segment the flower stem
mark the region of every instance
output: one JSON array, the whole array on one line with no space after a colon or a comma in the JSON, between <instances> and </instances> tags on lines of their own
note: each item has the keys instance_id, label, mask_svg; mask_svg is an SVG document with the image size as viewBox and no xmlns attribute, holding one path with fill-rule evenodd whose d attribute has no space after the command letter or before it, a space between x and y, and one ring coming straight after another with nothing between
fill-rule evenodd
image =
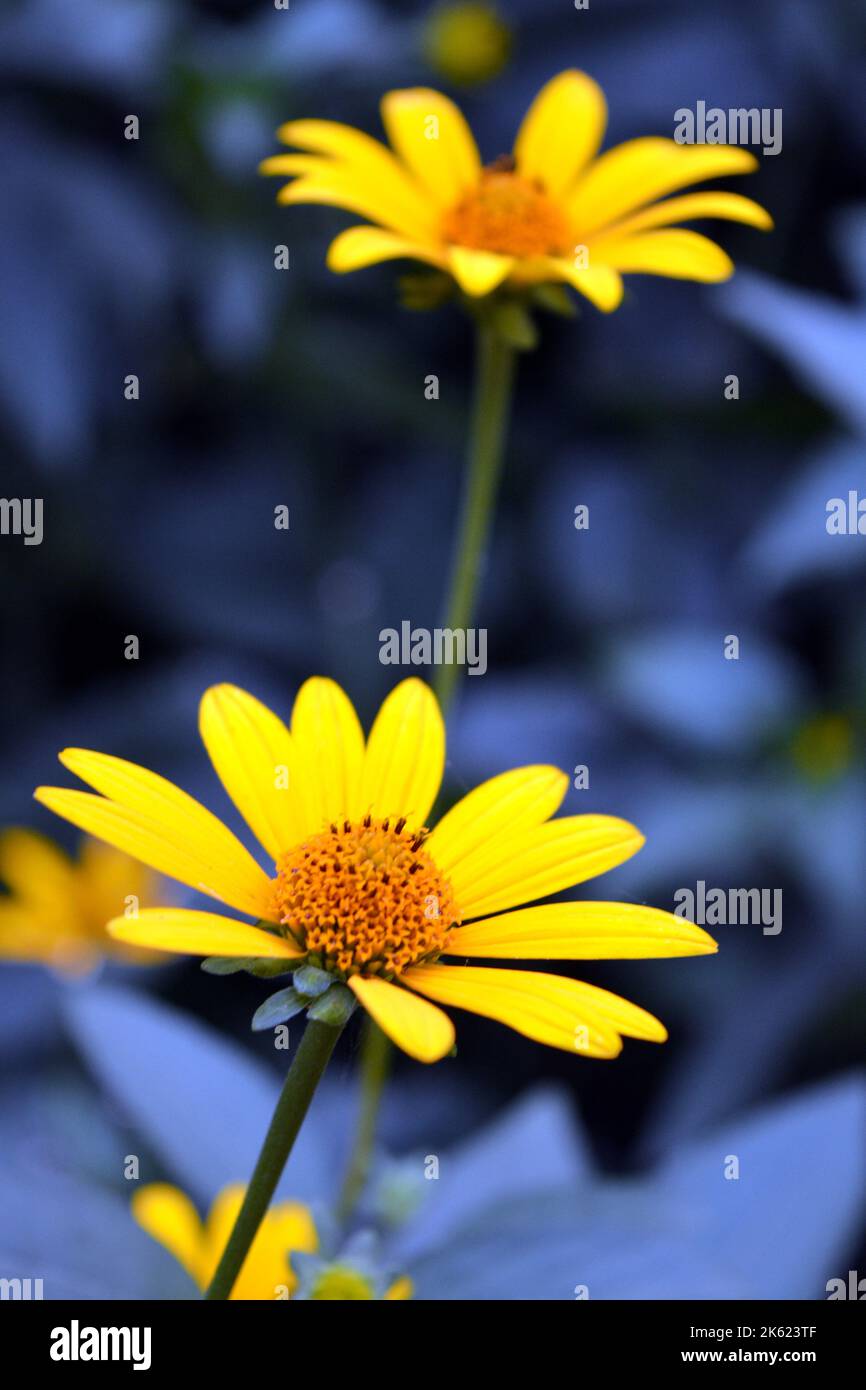
<instances>
[{"instance_id":1,"label":"flower stem","mask_svg":"<svg viewBox=\"0 0 866 1390\"><path fill-rule=\"evenodd\" d=\"M366 1020L361 1050L361 1087L358 1122L350 1163L346 1173L337 1208L338 1217L344 1221L350 1217L363 1190L368 1174L374 1147L377 1115L390 1066L391 1046L387 1037L369 1015Z\"/></svg>"},{"instance_id":2,"label":"flower stem","mask_svg":"<svg viewBox=\"0 0 866 1390\"><path fill-rule=\"evenodd\" d=\"M489 319L479 318L477 332L474 403L459 524L451 571L443 626L447 629L466 629L471 625L476 605L479 583L489 538L502 467L514 376L515 350L499 334ZM447 710L454 693L459 669L456 664L442 664L436 670L432 683L443 711Z\"/></svg>"},{"instance_id":3,"label":"flower stem","mask_svg":"<svg viewBox=\"0 0 866 1390\"><path fill-rule=\"evenodd\" d=\"M474 398L461 510L443 623L446 629L467 629L471 624L476 605L479 582L490 533L502 467L514 378L516 350L498 334L489 317L478 315L477 328ZM355 1139L338 1209L344 1220L349 1218L366 1181L373 1150L378 1112L390 1064L392 1050L389 1040L370 1019L361 1046L362 1097ZM459 667L443 664L437 667L432 683L444 714L454 694Z\"/></svg>"},{"instance_id":4,"label":"flower stem","mask_svg":"<svg viewBox=\"0 0 866 1390\"><path fill-rule=\"evenodd\" d=\"M286 1078L236 1222L205 1295L206 1300L223 1300L228 1299L270 1203L318 1084L327 1066L342 1028L309 1019Z\"/></svg>"}]
</instances>

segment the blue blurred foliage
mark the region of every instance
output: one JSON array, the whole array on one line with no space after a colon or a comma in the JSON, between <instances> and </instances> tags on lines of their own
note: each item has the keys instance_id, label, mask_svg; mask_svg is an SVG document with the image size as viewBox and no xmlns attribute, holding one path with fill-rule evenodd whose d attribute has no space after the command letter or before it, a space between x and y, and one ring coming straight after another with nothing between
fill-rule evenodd
<instances>
[{"instance_id":1,"label":"blue blurred foliage","mask_svg":"<svg viewBox=\"0 0 866 1390\"><path fill-rule=\"evenodd\" d=\"M589 766L590 789L570 792L565 807L631 817L648 836L644 853L583 895L672 905L675 889L697 883L783 889L783 932L722 926L717 959L590 965L584 974L662 1014L672 1034L664 1050L632 1044L614 1066L573 1062L471 1018L460 1018L460 1080L400 1064L388 1113L391 1152L429 1142L414 1116L427 1097L448 1145L533 1085L558 1080L608 1174L641 1168L637 1186L592 1176L593 1203L524 1193L510 1250L517 1263L528 1225L550 1233L549 1277L629 1295L637 1287L722 1296L819 1296L830 1254L856 1238L853 1171L827 1211L807 1151L825 1127L841 1165L856 1092L834 1076L862 1063L866 1044L862 866L866 857L864 538L827 536L825 502L866 486L866 14L845 0L617 1L582 12L549 0L501 6L515 32L511 64L491 83L457 92L489 158L508 148L523 108L553 70L577 64L602 81L612 109L609 141L672 130L674 110L692 104L783 107L784 149L741 187L771 208L778 230L720 229L740 268L729 287L711 288L634 277L618 314L545 323L541 349L521 363L513 441L478 621L489 629L490 671L463 688L449 742L449 795L523 760ZM367 719L396 674L377 661L381 627L437 622L459 484L470 358L467 327L453 310L414 316L397 307L394 266L337 279L324 269L326 239L347 220L325 209L280 210L255 170L281 120L317 114L378 131L377 100L387 86L449 84L422 56L426 3L334 0L280 12L239 0L22 0L0 14L0 146L7 183L0 216L0 413L5 495L45 497L44 544L0 543L1 818L73 837L30 805L32 786L55 778L54 752L66 743L99 747L148 764L228 812L195 735L196 700L208 682L231 678L287 713L297 684L315 670L343 680ZM46 1250L56 1235L60 1287L100 1289L94 1271L67 1261L76 1231L60 1215L86 1199L130 1293L170 1275L123 1220L101 1156L70 1141L79 1113L98 1150L94 1081L122 1104L135 1030L119 1031L114 1063L99 1041L118 999L62 991L36 968L0 967L4 1158L17 1173L7 1208L27 1210L29 1144L68 1155L37 1228ZM715 1258L732 1186L664 1176L701 1160L696 1135L710 1130L725 1153L753 1141L780 1166L778 1208L763 1198L768 1245L743 1247L760 1270ZM262 990L252 980L215 981L185 962L135 977L135 983L243 1042ZM166 1172L209 1190L227 1173L159 1124L184 1112L167 1062L125 1117ZM497 1277L500 1297L523 1277L496 1243L511 1228L478 1210L476 1235L428 1259L432 1289ZM777 1268L767 1250L782 1209L807 1243L813 1213L826 1218L828 1238ZM209 1037L189 1053L189 1095L223 1085ZM589 1164L554 1131L533 1141L534 1162ZM259 1128L276 1080L256 1069L246 1101ZM489 1189L490 1163L469 1172L462 1225ZM344 1119L354 1056L343 1053L344 1082L319 1109ZM40 1140L32 1096L57 1102L48 1130ZM752 1133L733 1119L753 1104L768 1107ZM740 635L740 663L720 659L725 634ZM123 401L123 376L141 376L141 401ZM290 246L292 271L273 271L274 246ZM440 375L440 402L422 399L426 373ZM68 1058L70 1027L94 1079ZM290 506L290 532L272 528L275 505ZM820 737L828 721L845 730L841 750ZM127 633L140 636L140 661L122 659ZM140 141L122 139L127 114L140 116ZM590 506L590 530L573 529L577 504ZM740 400L723 399L727 374L739 375ZM321 1143L335 1155L346 1138L326 1128ZM591 1230L579 1218L599 1197Z\"/></svg>"}]
</instances>

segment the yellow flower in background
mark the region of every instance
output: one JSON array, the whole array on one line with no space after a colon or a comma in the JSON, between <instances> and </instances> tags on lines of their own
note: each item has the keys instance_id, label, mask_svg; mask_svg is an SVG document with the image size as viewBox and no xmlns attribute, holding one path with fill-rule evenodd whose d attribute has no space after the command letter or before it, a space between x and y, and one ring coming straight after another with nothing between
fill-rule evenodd
<instances>
[{"instance_id":1,"label":"yellow flower in background","mask_svg":"<svg viewBox=\"0 0 866 1390\"><path fill-rule=\"evenodd\" d=\"M369 1260L353 1258L350 1248L334 1261L319 1259L310 1262L302 1290L289 1256L314 1255L320 1248L314 1219L308 1207L298 1202L282 1201L270 1207L260 1225L229 1297L241 1301L286 1299L298 1295L306 1299L320 1301L404 1301L412 1297L412 1283L407 1277L383 1281ZM202 1292L207 1288L236 1221L246 1189L243 1184L233 1184L221 1190L203 1221L189 1197L171 1184L157 1183L139 1188L132 1197L132 1214L138 1225L173 1255Z\"/></svg>"},{"instance_id":2,"label":"yellow flower in background","mask_svg":"<svg viewBox=\"0 0 866 1390\"><path fill-rule=\"evenodd\" d=\"M213 1202L206 1220L202 1220L190 1199L179 1189L168 1184L158 1183L139 1188L132 1197L132 1214L138 1225L170 1252L202 1291L207 1287L234 1226L245 1192L244 1184L232 1185L223 1189ZM231 1294L233 1300L264 1300L290 1296L298 1283L287 1260L291 1251L314 1252L318 1244L315 1226L307 1206L294 1202L277 1202L269 1209L257 1233Z\"/></svg>"},{"instance_id":3,"label":"yellow flower in background","mask_svg":"<svg viewBox=\"0 0 866 1390\"><path fill-rule=\"evenodd\" d=\"M445 728L433 691L418 679L405 680L385 699L366 742L350 698L332 680L312 677L298 691L289 728L256 698L229 684L210 688L200 704L200 732L217 774L274 866L267 874L230 830L204 807L165 779L128 762L96 752L68 749L59 760L99 794L44 787L34 793L43 804L85 830L262 923L258 927L210 912L156 908L108 924L114 937L130 944L199 955L266 958L319 967L347 984L383 1031L410 1055L425 1063L441 1059L454 1046L454 1025L437 1004L451 1005L500 1021L535 1041L596 1057L615 1057L625 1036L663 1042L667 1032L654 1016L603 989L554 974L441 963L440 957L535 960L668 957L711 953L717 945L702 929L671 913L633 904L570 902L512 910L588 880L633 856L644 839L628 822L602 814L553 818L569 786L566 774L551 766L525 766L496 776L463 797L428 834L425 825L444 778Z\"/></svg>"},{"instance_id":4,"label":"yellow flower in background","mask_svg":"<svg viewBox=\"0 0 866 1390\"><path fill-rule=\"evenodd\" d=\"M465 3L437 5L425 21L422 40L425 57L432 67L449 81L462 86L489 81L502 70L508 59L511 47L511 35L507 26L491 4L469 0Z\"/></svg>"},{"instance_id":5,"label":"yellow flower in background","mask_svg":"<svg viewBox=\"0 0 866 1390\"><path fill-rule=\"evenodd\" d=\"M642 137L598 154L608 118L602 89L584 73L569 69L550 80L534 100L518 131L513 153L484 166L473 137L459 109L445 96L425 88L392 91L382 99L382 118L391 149L351 126L320 120L293 120L279 128L278 138L302 152L265 159L260 171L293 179L277 195L282 204L328 204L358 214L372 224L344 230L329 246L328 265L339 273L398 258L418 259L449 273L468 296L481 297L503 285L515 290L550 282L568 283L605 311L615 310L623 296L622 273L637 272L709 282L725 281L733 272L733 262L714 241L676 224L717 217L769 230L773 223L763 207L735 193L698 192L660 202L659 198L707 179L754 171L758 160L743 148L718 145L680 145L670 138Z\"/></svg>"},{"instance_id":6,"label":"yellow flower in background","mask_svg":"<svg viewBox=\"0 0 866 1390\"><path fill-rule=\"evenodd\" d=\"M128 906L161 900L156 878L138 860L95 839L83 839L77 862L47 837L30 830L13 828L0 833L0 880L9 891L0 898L0 960L37 962L67 974L82 974L96 967L105 956L130 964L154 964L160 957L155 953L138 949L108 934L105 924Z\"/></svg>"}]
</instances>

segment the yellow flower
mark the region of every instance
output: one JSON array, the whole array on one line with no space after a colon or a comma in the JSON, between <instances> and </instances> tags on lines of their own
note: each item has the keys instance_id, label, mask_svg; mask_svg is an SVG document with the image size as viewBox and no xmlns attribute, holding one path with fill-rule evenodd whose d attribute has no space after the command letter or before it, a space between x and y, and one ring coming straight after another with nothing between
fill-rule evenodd
<instances>
[{"instance_id":1,"label":"yellow flower","mask_svg":"<svg viewBox=\"0 0 866 1390\"><path fill-rule=\"evenodd\" d=\"M440 963L440 958L559 960L680 956L711 953L716 943L701 929L672 913L632 904L573 902L511 910L583 882L627 860L644 842L632 824L606 815L582 815L551 819L564 797L569 779L555 767L530 765L497 775L462 798L428 834L424 826L439 791L444 771L445 730L436 698L417 678L401 682L384 701L366 743L352 702L333 680L312 677L295 700L290 729L256 698L229 684L210 688L200 704L200 731L216 773L275 867L268 875L224 824L169 781L130 763L96 752L65 750L60 761L102 795L42 786L34 794L45 806L156 868L260 921L268 930L209 912L155 908L108 924L113 936L130 943L206 956L259 957L317 966L342 979L389 1037L418 1061L436 1062L452 1049L454 1026L437 1004L448 1004L498 1020L539 1042L596 1057L614 1057L621 1051L622 1035L663 1042L667 1032L653 1016L603 989L552 974Z\"/></svg>"},{"instance_id":2,"label":"yellow flower","mask_svg":"<svg viewBox=\"0 0 866 1390\"><path fill-rule=\"evenodd\" d=\"M0 879L11 891L0 899L0 960L34 961L71 975L91 971L106 955L127 963L152 964L159 958L155 953L142 951L109 935L105 924L127 906L136 907L143 901L159 901L155 879L139 861L96 840L84 838L77 863L51 840L31 830L14 828L0 833Z\"/></svg>"},{"instance_id":3,"label":"yellow flower","mask_svg":"<svg viewBox=\"0 0 866 1390\"><path fill-rule=\"evenodd\" d=\"M623 296L622 272L637 272L709 282L723 281L733 273L733 262L713 241L675 224L718 217L768 230L771 217L753 201L725 191L692 193L662 202L656 200L698 182L754 170L758 162L747 149L718 145L680 145L670 138L642 137L598 154L606 124L606 102L600 87L585 74L571 69L552 78L535 98L518 131L513 153L484 166L463 115L449 99L429 88L392 91L382 99L382 117L392 150L351 126L320 120L294 120L279 128L278 138L304 152L265 159L260 171L293 178L278 194L279 202L328 204L356 213L373 225L352 227L339 235L328 250L328 265L339 273L406 256L449 272L468 296L484 296L503 284L518 289L553 281L569 283L605 312L617 308Z\"/></svg>"},{"instance_id":4,"label":"yellow flower","mask_svg":"<svg viewBox=\"0 0 866 1390\"><path fill-rule=\"evenodd\" d=\"M460 3L437 5L424 24L423 45L428 62L449 81L459 84L472 84L488 81L500 72L508 59L511 46L511 32L493 7L482 0L464 0Z\"/></svg>"},{"instance_id":5,"label":"yellow flower","mask_svg":"<svg viewBox=\"0 0 866 1390\"><path fill-rule=\"evenodd\" d=\"M231 1185L223 1189L213 1202L206 1220L202 1220L190 1199L178 1189L168 1184L156 1183L138 1189L132 1197L132 1213L137 1223L172 1254L202 1291L207 1288L232 1231L245 1193L244 1185ZM284 1202L274 1204L263 1219L230 1296L234 1300L264 1300L290 1297L298 1281L290 1268L288 1257L291 1252L314 1252L318 1245L316 1230L309 1210L301 1203Z\"/></svg>"}]
</instances>

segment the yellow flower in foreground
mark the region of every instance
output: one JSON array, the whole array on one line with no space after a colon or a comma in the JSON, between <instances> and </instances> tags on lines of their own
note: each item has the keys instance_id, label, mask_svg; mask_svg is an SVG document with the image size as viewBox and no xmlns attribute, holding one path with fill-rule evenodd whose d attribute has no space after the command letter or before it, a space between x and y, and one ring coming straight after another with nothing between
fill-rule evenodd
<instances>
[{"instance_id":1,"label":"yellow flower in foreground","mask_svg":"<svg viewBox=\"0 0 866 1390\"><path fill-rule=\"evenodd\" d=\"M30 830L13 828L0 833L0 880L11 891L0 899L0 960L35 961L65 973L80 974L93 969L105 955L132 964L153 964L158 958L154 953L142 951L109 935L105 924L128 906L135 910L142 901L159 901L155 879L138 860L94 839L84 839L76 862L49 838Z\"/></svg>"},{"instance_id":2,"label":"yellow flower in foreground","mask_svg":"<svg viewBox=\"0 0 866 1390\"><path fill-rule=\"evenodd\" d=\"M258 957L319 966L345 982L391 1040L420 1061L434 1062L452 1050L454 1029L440 1002L493 1018L544 1044L597 1057L617 1056L623 1035L663 1042L666 1029L649 1013L602 989L553 974L440 963L440 957L547 960L684 956L714 952L714 940L694 924L665 911L632 904L573 902L511 910L589 879L632 857L644 840L632 824L606 815L581 815L552 819L569 786L566 775L552 766L526 766L496 776L462 798L428 834L425 823L443 782L445 731L436 696L418 679L404 680L384 701L366 743L351 700L332 680L312 677L298 691L290 728L252 696L229 684L210 688L201 702L200 731L216 773L275 867L267 875L226 825L170 782L128 762L96 752L65 750L60 761L102 795L42 786L34 795L48 808L162 871L271 927L270 931L210 912L159 908L108 924L116 938L130 943L206 956Z\"/></svg>"},{"instance_id":3,"label":"yellow flower in foreground","mask_svg":"<svg viewBox=\"0 0 866 1390\"><path fill-rule=\"evenodd\" d=\"M763 207L739 195L721 191L693 193L661 202L657 199L707 179L754 171L758 160L743 148L718 145L681 145L669 138L641 137L598 155L608 117L603 92L588 75L571 69L552 78L535 98L518 131L513 153L484 166L472 135L458 107L436 91L419 88L388 92L382 100L382 118L391 149L351 126L320 120L292 120L278 130L280 140L304 152L274 156L261 164L261 172L293 178L278 194L279 202L328 204L358 214L374 225L352 227L338 236L328 251L328 265L338 273L397 258L413 258L449 272L468 296L484 296L504 284L516 289L552 281L569 283L605 312L617 308L623 296L622 272L637 272L709 282L723 281L733 273L733 262L714 242L676 224L717 217L769 230L773 223Z\"/></svg>"},{"instance_id":4,"label":"yellow flower in foreground","mask_svg":"<svg viewBox=\"0 0 866 1390\"><path fill-rule=\"evenodd\" d=\"M318 1236L311 1212L301 1202L277 1202L267 1210L229 1297L234 1301L289 1299L298 1291L302 1297L319 1301L402 1301L412 1297L412 1282L406 1277L380 1283L378 1272L369 1263L352 1258L351 1251L336 1261L315 1260L306 1276L306 1289L298 1290L299 1279L290 1264L290 1256L318 1252ZM132 1199L132 1214L138 1225L174 1256L202 1291L207 1289L234 1226L246 1191L243 1185L229 1185L217 1195L204 1222L188 1197L171 1184L157 1183L137 1189Z\"/></svg>"},{"instance_id":5,"label":"yellow flower in foreground","mask_svg":"<svg viewBox=\"0 0 866 1390\"><path fill-rule=\"evenodd\" d=\"M431 66L448 81L466 85L489 81L501 71L507 61L511 46L510 31L493 6L482 0L458 0L458 3L437 5L425 21L423 36L424 53Z\"/></svg>"},{"instance_id":6,"label":"yellow flower in foreground","mask_svg":"<svg viewBox=\"0 0 866 1390\"><path fill-rule=\"evenodd\" d=\"M190 1199L180 1190L168 1184L156 1183L138 1189L132 1197L132 1213L137 1223L172 1254L203 1292L208 1286L234 1226L245 1192L244 1185L232 1185L223 1189L213 1202L206 1220L202 1220ZM298 1282L289 1265L288 1256L291 1252L314 1252L319 1244L311 1213L302 1203L279 1202L271 1206L261 1224L231 1294L233 1300L264 1300L290 1297Z\"/></svg>"}]
</instances>

